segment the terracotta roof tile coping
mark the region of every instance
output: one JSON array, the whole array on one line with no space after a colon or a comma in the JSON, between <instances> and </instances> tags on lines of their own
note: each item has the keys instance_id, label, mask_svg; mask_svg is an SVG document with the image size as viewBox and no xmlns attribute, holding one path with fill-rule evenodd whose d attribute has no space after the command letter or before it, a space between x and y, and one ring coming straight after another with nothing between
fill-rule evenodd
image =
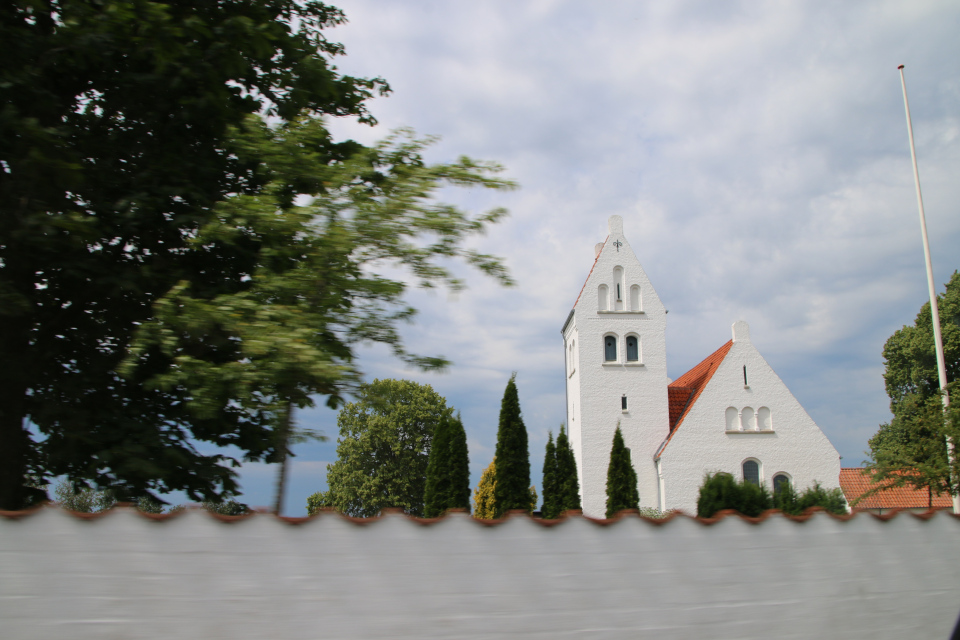
<instances>
[{"instance_id":1,"label":"terracotta roof tile coping","mask_svg":"<svg viewBox=\"0 0 960 640\"><path fill-rule=\"evenodd\" d=\"M256 517L269 517L277 519L285 524L298 526L321 518L333 516L359 526L369 526L388 518L400 517L416 525L431 526L451 517L464 517L481 526L496 526L515 519L525 519L547 528L560 525L571 520L584 520L598 526L611 526L625 520L641 520L657 526L664 525L678 518L692 520L704 526L711 526L729 517L736 517L751 524L759 524L777 515L793 522L802 523L815 516L826 515L835 520L846 522L862 514L887 522L901 513L901 509L892 509L889 514L880 515L864 512L856 512L845 515L830 514L818 507L812 507L799 516L786 515L777 510L769 510L756 517L748 517L730 509L721 511L711 518L700 518L678 511L672 511L660 519L641 515L637 510L624 510L609 519L585 517L580 510L571 510L555 520L545 520L532 517L522 510L511 511L503 518L496 520L482 520L468 515L461 508L438 518L419 518L405 514L401 509L386 509L380 516L369 518L358 518L343 515L330 508L321 509L318 513L308 517L280 517L268 512L256 512L241 516L223 516L207 512L211 518L226 523L237 523ZM183 511L172 514L145 514L130 507L115 507L105 511L94 514L63 511L80 520L99 521L116 512L132 512L148 520L157 521L175 520L183 515ZM0 518L15 519L33 516L42 511L54 509L59 510L57 506L43 506L21 511L0 511ZM928 520L935 516L948 516L960 521L960 517L947 511L934 509L923 513L904 512L920 520ZM184 511L197 511L202 507L192 507Z\"/></svg>"}]
</instances>

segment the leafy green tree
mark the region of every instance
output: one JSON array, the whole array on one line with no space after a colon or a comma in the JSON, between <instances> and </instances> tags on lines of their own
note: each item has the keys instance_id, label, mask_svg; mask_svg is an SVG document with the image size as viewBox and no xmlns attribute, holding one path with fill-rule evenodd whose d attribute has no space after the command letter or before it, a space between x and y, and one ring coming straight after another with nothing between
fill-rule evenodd
<instances>
[{"instance_id":1,"label":"leafy green tree","mask_svg":"<svg viewBox=\"0 0 960 640\"><path fill-rule=\"evenodd\" d=\"M227 404L212 416L199 417L186 406L188 391L143 384L164 363L155 361L127 378L117 373L135 329L152 317L154 302L183 280L211 296L244 287L256 247L212 245L198 251L186 247L210 218L215 203L232 194L258 194L267 182L262 165L227 149L231 127L243 127L248 114L265 113L285 122L300 113L356 116L372 123L363 102L388 88L384 81L339 76L330 60L344 49L324 37L322 30L344 21L341 11L313 0L198 2L194 0L10 0L0 10L0 188L0 361L18 364L0 370L0 507L13 510L27 503L33 491L23 481L31 473L46 478L60 474L110 488L121 499L176 489L212 497L237 489L226 456L199 452L193 444L235 445L255 459L271 452L273 446L261 421ZM326 137L314 152L330 161L346 158L360 147L352 142L338 144ZM32 437L27 423L34 424L42 437ZM204 348L221 348L212 337Z\"/></svg>"},{"instance_id":2,"label":"leafy green tree","mask_svg":"<svg viewBox=\"0 0 960 640\"><path fill-rule=\"evenodd\" d=\"M545 456L542 473L542 480L543 502L541 508L541 516L546 519L554 519L560 516L561 497L558 479L558 464L557 449L553 439L552 432L549 432L545 452Z\"/></svg>"},{"instance_id":3,"label":"leafy green tree","mask_svg":"<svg viewBox=\"0 0 960 640\"><path fill-rule=\"evenodd\" d=\"M606 517L610 518L620 511L626 509L639 509L638 479L631 460L630 449L625 446L619 424L614 435L612 446L606 486Z\"/></svg>"},{"instance_id":4,"label":"leafy green tree","mask_svg":"<svg viewBox=\"0 0 960 640\"><path fill-rule=\"evenodd\" d=\"M532 512L530 501L530 465L527 433L522 418L514 372L507 384L501 406L495 458L497 462L496 467L496 484L495 489L497 517L501 517L510 510L521 509Z\"/></svg>"},{"instance_id":5,"label":"leafy green tree","mask_svg":"<svg viewBox=\"0 0 960 640\"><path fill-rule=\"evenodd\" d=\"M344 21L340 11L312 0L194 2L134 0L34 2L22 0L0 11L0 89L0 158L5 173L0 188L0 359L24 364L0 372L0 508L18 508L32 499L24 477L60 475L110 489L123 500L181 489L195 499L222 500L236 493L235 458L195 444L236 447L244 459L278 462L282 468L297 432L289 422L292 408L309 406L315 394L337 407L360 380L353 350L358 342L379 341L416 366L439 367L446 361L407 354L394 326L414 313L400 301L405 285L378 272L387 266L408 268L420 285L461 284L434 260L460 257L507 283L506 273L497 260L462 249L462 240L500 218L502 210L475 217L429 200L442 185L511 186L491 176L499 167L467 160L427 167L420 154L424 143L399 136L369 150L353 142L335 143L316 115L351 115L372 123L363 101L386 88L385 82L339 76L329 61L343 49L323 37L322 29ZM253 113L266 113L276 126L268 127ZM43 437L33 440L27 422L35 424Z\"/></svg>"},{"instance_id":6,"label":"leafy green tree","mask_svg":"<svg viewBox=\"0 0 960 640\"><path fill-rule=\"evenodd\" d=\"M411 515L422 516L424 512L424 498L428 460L435 431L440 423L449 418L451 412L444 399L429 386L405 380L384 379L360 386L357 402L346 404L338 414L339 437L337 446L338 460L327 467L328 490L307 503L311 507L330 506L347 515L358 517L377 516L384 507L400 507Z\"/></svg>"},{"instance_id":7,"label":"leafy green tree","mask_svg":"<svg viewBox=\"0 0 960 640\"><path fill-rule=\"evenodd\" d=\"M581 503L578 476L575 454L570 446L568 437L565 431L565 426L561 424L560 431L556 441L557 469L557 481L559 496L558 512L562 513L569 510L581 510Z\"/></svg>"},{"instance_id":8,"label":"leafy green tree","mask_svg":"<svg viewBox=\"0 0 960 640\"><path fill-rule=\"evenodd\" d=\"M456 417L448 416L441 420L436 429L428 458L424 499L424 516L429 517L437 517L454 508L470 510L470 501L469 460L466 434L459 413Z\"/></svg>"},{"instance_id":9,"label":"leafy green tree","mask_svg":"<svg viewBox=\"0 0 960 640\"><path fill-rule=\"evenodd\" d=\"M479 519L484 519L488 520L497 518L496 499L496 459L495 457L483 472L480 480L473 494L474 500L474 516Z\"/></svg>"},{"instance_id":10,"label":"leafy green tree","mask_svg":"<svg viewBox=\"0 0 960 640\"><path fill-rule=\"evenodd\" d=\"M882 425L869 442L871 459L867 466L872 472L877 488L865 496L890 486L910 486L926 492L932 505L932 495L951 494L960 490L960 463L950 464L947 449L948 437L955 443L960 442L960 418L956 403L944 412L939 386L930 303L924 303L912 326L904 326L890 337L884 347L886 391L891 401L892 421ZM938 297L948 385L948 390L956 394L958 374L960 370L960 273L955 272L946 286L945 292Z\"/></svg>"}]
</instances>

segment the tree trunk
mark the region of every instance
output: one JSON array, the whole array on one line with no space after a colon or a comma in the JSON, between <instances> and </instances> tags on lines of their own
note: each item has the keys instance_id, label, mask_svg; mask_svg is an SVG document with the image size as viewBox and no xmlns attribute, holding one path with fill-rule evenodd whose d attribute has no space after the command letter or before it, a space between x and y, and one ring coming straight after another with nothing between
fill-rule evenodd
<instances>
[{"instance_id":1,"label":"tree trunk","mask_svg":"<svg viewBox=\"0 0 960 640\"><path fill-rule=\"evenodd\" d=\"M26 345L21 343L27 334L20 327L23 323L8 317L5 322L0 321L0 333L5 334L0 340L0 510L19 510L26 507L28 493L24 485L26 475L30 444L29 434L24 427L26 412Z\"/></svg>"},{"instance_id":2,"label":"tree trunk","mask_svg":"<svg viewBox=\"0 0 960 640\"><path fill-rule=\"evenodd\" d=\"M293 403L288 403L285 416L278 437L277 449L278 453L280 466L278 470L274 511L276 515L281 515L285 496L285 492L286 478L288 470L288 451L290 436L293 426Z\"/></svg>"}]
</instances>

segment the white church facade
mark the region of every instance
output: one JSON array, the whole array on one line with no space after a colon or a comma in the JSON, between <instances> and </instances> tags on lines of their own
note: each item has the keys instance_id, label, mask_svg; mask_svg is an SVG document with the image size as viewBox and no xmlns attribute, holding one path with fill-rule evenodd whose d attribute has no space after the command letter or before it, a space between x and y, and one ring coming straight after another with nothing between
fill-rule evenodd
<instances>
[{"instance_id":1,"label":"white church facade","mask_svg":"<svg viewBox=\"0 0 960 640\"><path fill-rule=\"evenodd\" d=\"M566 366L567 423L570 441L576 455L584 514L595 517L605 516L607 470L614 431L619 424L637 474L641 506L695 514L699 487L706 472L724 471L771 489L786 481L799 491L817 481L825 488L839 487L840 459L836 450L750 341L749 327L744 321L734 323L732 339L672 383L667 376L665 332L667 312L624 235L621 216L610 217L608 239L597 245L595 263L562 329Z\"/></svg>"}]
</instances>

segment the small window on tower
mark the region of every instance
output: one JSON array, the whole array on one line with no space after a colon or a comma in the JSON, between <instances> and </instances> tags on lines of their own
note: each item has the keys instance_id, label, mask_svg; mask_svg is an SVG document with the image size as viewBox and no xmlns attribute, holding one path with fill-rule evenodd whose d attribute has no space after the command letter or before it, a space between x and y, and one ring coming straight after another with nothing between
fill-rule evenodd
<instances>
[{"instance_id":1,"label":"small window on tower","mask_svg":"<svg viewBox=\"0 0 960 640\"><path fill-rule=\"evenodd\" d=\"M609 362L613 362L617 360L617 353L616 336L606 336L604 339L605 361Z\"/></svg>"},{"instance_id":2,"label":"small window on tower","mask_svg":"<svg viewBox=\"0 0 960 640\"><path fill-rule=\"evenodd\" d=\"M639 361L639 357L638 338L635 336L628 336L626 340L627 361L634 362Z\"/></svg>"},{"instance_id":3,"label":"small window on tower","mask_svg":"<svg viewBox=\"0 0 960 640\"><path fill-rule=\"evenodd\" d=\"M627 411L627 398L624 394L621 399L621 408L623 412Z\"/></svg>"}]
</instances>

